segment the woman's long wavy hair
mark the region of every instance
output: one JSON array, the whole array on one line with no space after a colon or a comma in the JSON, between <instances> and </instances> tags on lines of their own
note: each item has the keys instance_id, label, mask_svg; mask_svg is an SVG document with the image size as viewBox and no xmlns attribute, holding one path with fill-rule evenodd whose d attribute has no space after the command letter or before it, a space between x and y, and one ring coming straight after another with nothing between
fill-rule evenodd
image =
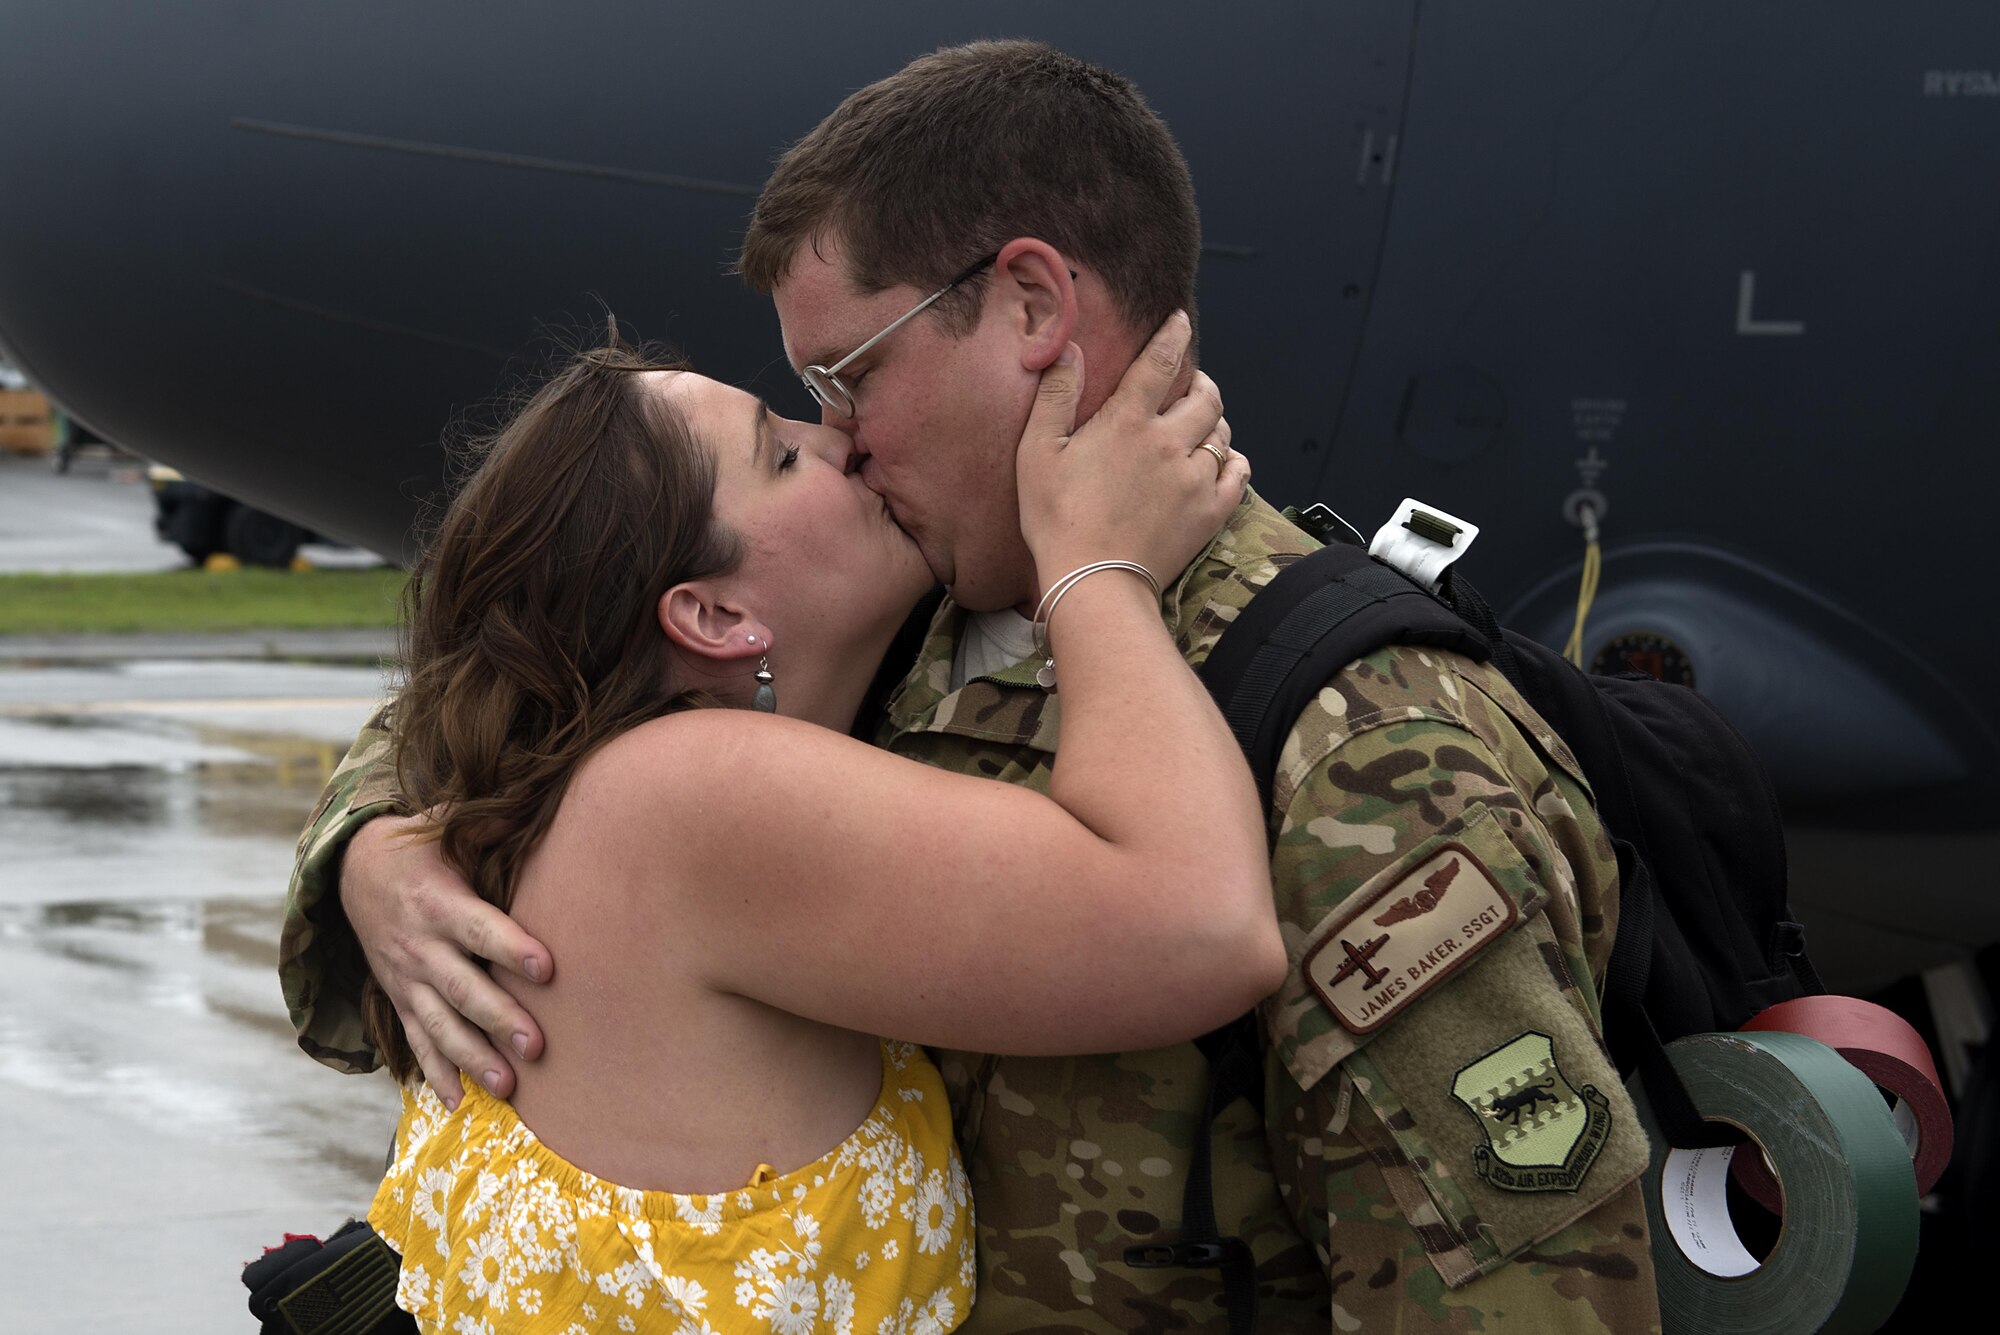
<instances>
[{"instance_id":1,"label":"woman's long wavy hair","mask_svg":"<svg viewBox=\"0 0 2000 1335\"><path fill-rule=\"evenodd\" d=\"M655 611L663 592L679 582L725 573L741 558L737 539L713 518L715 462L679 412L649 388L640 371L687 369L657 348L627 345L613 324L606 344L571 357L495 435L472 446L473 472L440 518L406 588L403 627L404 686L393 710L392 735L398 782L412 810L433 811L443 854L483 898L506 910L528 854L548 830L572 775L595 749L641 722L713 699L670 687L667 644ZM417 1064L393 1006L372 978L364 994L368 1033L399 1081L409 1078Z\"/></svg>"}]
</instances>

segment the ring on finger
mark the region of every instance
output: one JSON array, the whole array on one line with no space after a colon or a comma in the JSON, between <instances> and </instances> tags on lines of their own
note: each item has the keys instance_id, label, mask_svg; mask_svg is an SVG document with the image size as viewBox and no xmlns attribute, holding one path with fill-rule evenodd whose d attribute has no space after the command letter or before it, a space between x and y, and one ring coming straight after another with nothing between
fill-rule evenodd
<instances>
[{"instance_id":1,"label":"ring on finger","mask_svg":"<svg viewBox=\"0 0 2000 1335\"><path fill-rule=\"evenodd\" d=\"M1203 442L1196 447L1197 450L1204 450L1212 454L1216 460L1217 466L1217 477L1220 478L1227 464L1229 453L1227 449L1210 440Z\"/></svg>"}]
</instances>

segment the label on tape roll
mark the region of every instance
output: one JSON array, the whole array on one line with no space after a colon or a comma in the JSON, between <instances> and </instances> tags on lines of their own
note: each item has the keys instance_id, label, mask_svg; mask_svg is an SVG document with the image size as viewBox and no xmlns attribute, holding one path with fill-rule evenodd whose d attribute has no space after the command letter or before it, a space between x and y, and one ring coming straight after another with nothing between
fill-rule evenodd
<instances>
[{"instance_id":1,"label":"label on tape roll","mask_svg":"<svg viewBox=\"0 0 2000 1335\"><path fill-rule=\"evenodd\" d=\"M1667 1045L1667 1052L1702 1117L1742 1128L1772 1161L1785 1187L1787 1210L1780 1236L1761 1263L1743 1244L1730 1219L1725 1190L1735 1147L1688 1150L1667 1146L1638 1076L1627 1085L1655 1148L1644 1187L1663 1321L1667 1330L1849 1335L1875 1330L1895 1309L1914 1265L1918 1221L1916 1184L1907 1149L1882 1097L1866 1076L1821 1042L1788 1032L1695 1035Z\"/></svg>"},{"instance_id":2,"label":"label on tape roll","mask_svg":"<svg viewBox=\"0 0 2000 1335\"><path fill-rule=\"evenodd\" d=\"M1727 1202L1728 1169L1737 1147L1706 1147L1694 1149L1670 1149L1665 1156L1662 1178L1663 1213L1671 1236L1687 1259L1709 1274L1727 1278L1745 1275L1757 1269L1759 1263L1742 1242L1731 1219Z\"/></svg>"}]
</instances>

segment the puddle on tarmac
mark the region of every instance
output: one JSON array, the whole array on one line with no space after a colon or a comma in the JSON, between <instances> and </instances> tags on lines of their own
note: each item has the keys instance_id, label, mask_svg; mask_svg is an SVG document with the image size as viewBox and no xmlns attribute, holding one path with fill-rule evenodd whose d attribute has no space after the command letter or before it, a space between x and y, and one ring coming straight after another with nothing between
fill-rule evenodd
<instances>
[{"instance_id":1,"label":"puddle on tarmac","mask_svg":"<svg viewBox=\"0 0 2000 1335\"><path fill-rule=\"evenodd\" d=\"M72 826L110 825L116 827L141 827L160 824L169 818L165 791L172 776L160 770L121 767L109 769L0 771L0 799L20 813Z\"/></svg>"},{"instance_id":2,"label":"puddle on tarmac","mask_svg":"<svg viewBox=\"0 0 2000 1335\"><path fill-rule=\"evenodd\" d=\"M227 897L210 900L85 900L0 906L0 1089L13 1085L96 1111L111 1109L155 1132L168 1132L335 1176L360 1194L380 1175L382 1149L394 1122L395 1092L384 1078L338 1077L298 1052L275 978L281 899Z\"/></svg>"},{"instance_id":3,"label":"puddle on tarmac","mask_svg":"<svg viewBox=\"0 0 2000 1335\"><path fill-rule=\"evenodd\" d=\"M222 899L200 903L145 901L73 901L42 904L0 905L0 936L120 968L138 967L138 962L111 948L84 944L87 940L137 941L152 938L194 945L208 955L275 973L278 961L277 939L282 919L282 905L270 899Z\"/></svg>"},{"instance_id":4,"label":"puddle on tarmac","mask_svg":"<svg viewBox=\"0 0 2000 1335\"><path fill-rule=\"evenodd\" d=\"M85 766L53 764L0 765L0 849L7 850L0 874L0 902L145 899L164 893L191 893L206 899L236 895L281 896L288 876L289 854L342 750L328 741L182 724L174 732L200 758Z\"/></svg>"},{"instance_id":5,"label":"puddle on tarmac","mask_svg":"<svg viewBox=\"0 0 2000 1335\"><path fill-rule=\"evenodd\" d=\"M326 739L156 714L63 713L59 707L0 718L0 1100L12 1086L91 1118L113 1115L153 1135L184 1137L242 1162L246 1173L327 1182L331 1200L366 1204L395 1118L396 1092L386 1078L339 1077L298 1052L276 977L277 942L295 842L344 746Z\"/></svg>"}]
</instances>

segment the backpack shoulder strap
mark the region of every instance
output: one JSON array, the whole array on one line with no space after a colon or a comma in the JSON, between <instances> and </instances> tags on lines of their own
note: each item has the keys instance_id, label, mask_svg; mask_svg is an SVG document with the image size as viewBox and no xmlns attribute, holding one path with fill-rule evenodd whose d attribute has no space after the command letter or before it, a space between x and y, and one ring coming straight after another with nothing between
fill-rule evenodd
<instances>
[{"instance_id":1,"label":"backpack shoulder strap","mask_svg":"<svg viewBox=\"0 0 2000 1335\"><path fill-rule=\"evenodd\" d=\"M1337 543L1319 549L1286 566L1228 626L1199 671L1247 757L1267 809L1272 797L1272 781L1285 737L1308 702L1343 667L1391 643L1446 648L1483 662L1492 655L1490 643L1461 617L1403 575L1352 546Z\"/></svg>"}]
</instances>

